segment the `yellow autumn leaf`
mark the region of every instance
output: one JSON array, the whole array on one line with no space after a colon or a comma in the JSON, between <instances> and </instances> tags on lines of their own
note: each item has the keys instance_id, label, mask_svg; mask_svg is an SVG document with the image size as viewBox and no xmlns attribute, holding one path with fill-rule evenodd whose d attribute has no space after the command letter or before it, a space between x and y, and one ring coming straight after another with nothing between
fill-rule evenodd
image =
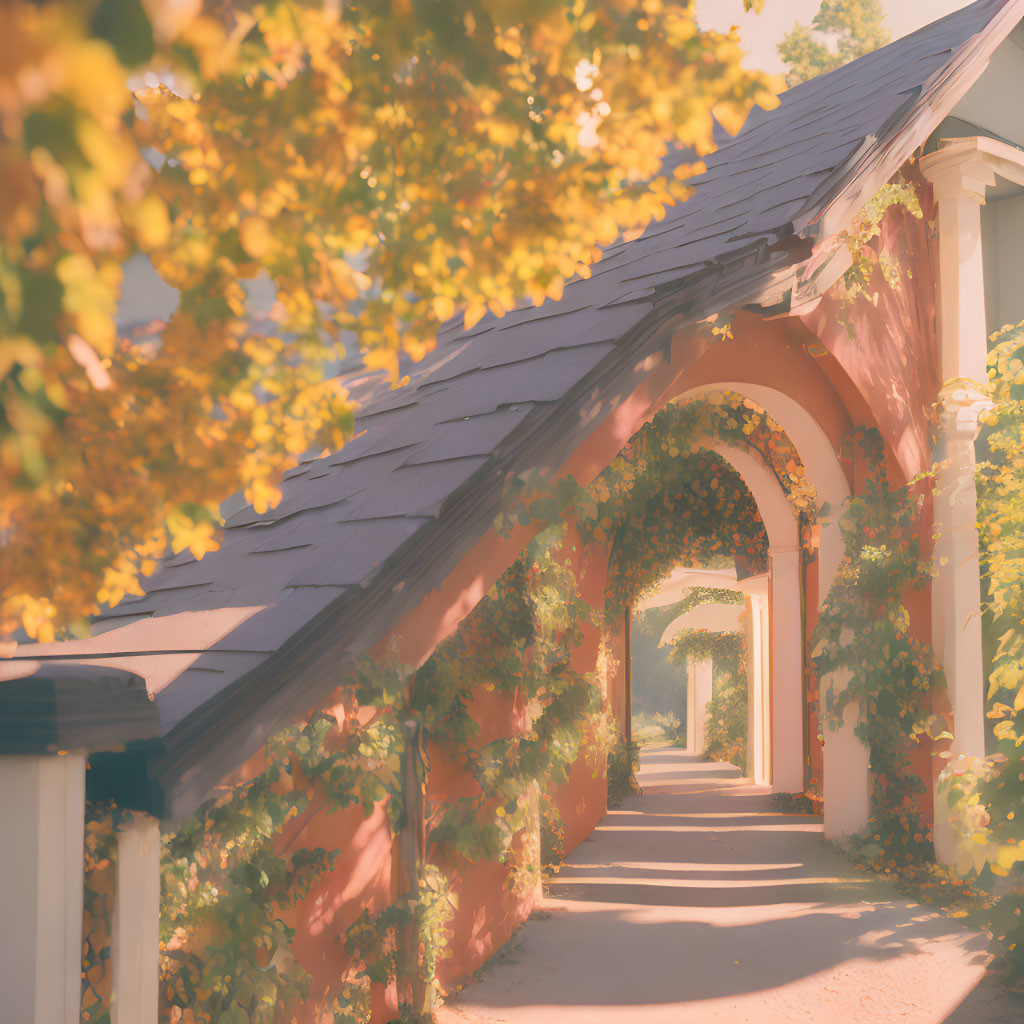
<instances>
[{"instance_id":1,"label":"yellow autumn leaf","mask_svg":"<svg viewBox=\"0 0 1024 1024\"><path fill-rule=\"evenodd\" d=\"M487 311L487 307L485 303L478 299L473 299L466 308L464 315L464 328L468 330L472 329L483 317Z\"/></svg>"},{"instance_id":2,"label":"yellow autumn leaf","mask_svg":"<svg viewBox=\"0 0 1024 1024\"><path fill-rule=\"evenodd\" d=\"M254 259L260 260L268 255L274 247L274 239L268 221L261 217L250 216L243 219L239 226L239 238L245 252Z\"/></svg>"},{"instance_id":3,"label":"yellow autumn leaf","mask_svg":"<svg viewBox=\"0 0 1024 1024\"><path fill-rule=\"evenodd\" d=\"M142 250L151 250L165 244L170 231L170 223L166 206L158 196L151 194L144 197L136 206L134 212L134 222L136 238Z\"/></svg>"}]
</instances>

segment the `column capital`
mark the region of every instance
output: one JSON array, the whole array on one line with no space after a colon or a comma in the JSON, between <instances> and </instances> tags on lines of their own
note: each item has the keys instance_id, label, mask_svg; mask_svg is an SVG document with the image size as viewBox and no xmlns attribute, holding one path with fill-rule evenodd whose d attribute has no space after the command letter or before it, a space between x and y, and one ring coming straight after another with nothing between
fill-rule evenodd
<instances>
[{"instance_id":1,"label":"column capital","mask_svg":"<svg viewBox=\"0 0 1024 1024\"><path fill-rule=\"evenodd\" d=\"M986 189L994 185L996 174L1018 184L1024 184L1024 153L1017 147L982 136L943 140L939 149L921 158L920 165L923 175L932 185L936 199L965 196L984 206Z\"/></svg>"},{"instance_id":2,"label":"column capital","mask_svg":"<svg viewBox=\"0 0 1024 1024\"><path fill-rule=\"evenodd\" d=\"M964 442L972 444L978 436L980 414L994 407L988 386L967 378L958 378L946 383L940 391L937 403L941 433L947 442Z\"/></svg>"},{"instance_id":3,"label":"column capital","mask_svg":"<svg viewBox=\"0 0 1024 1024\"><path fill-rule=\"evenodd\" d=\"M939 201L949 198L966 197L981 205L985 204L986 190L995 184L995 172L986 154L977 144L977 139L959 139L951 142L944 142L938 150L922 158L920 164L923 175L932 185L935 198Z\"/></svg>"}]
</instances>

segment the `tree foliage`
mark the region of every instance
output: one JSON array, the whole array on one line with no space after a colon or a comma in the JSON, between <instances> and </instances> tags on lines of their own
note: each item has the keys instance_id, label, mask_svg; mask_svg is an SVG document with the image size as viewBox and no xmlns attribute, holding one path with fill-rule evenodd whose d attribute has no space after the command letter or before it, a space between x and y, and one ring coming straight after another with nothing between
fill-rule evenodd
<instances>
[{"instance_id":1,"label":"tree foliage","mask_svg":"<svg viewBox=\"0 0 1024 1024\"><path fill-rule=\"evenodd\" d=\"M778 46L779 55L790 67L787 77L787 84L793 86L838 68L889 43L892 36L883 23L885 17L879 0L822 0L820 8L809 25L797 23Z\"/></svg>"},{"instance_id":2,"label":"tree foliage","mask_svg":"<svg viewBox=\"0 0 1024 1024\"><path fill-rule=\"evenodd\" d=\"M278 500L277 477L300 452L340 447L351 427L352 407L330 374L349 343L396 379L399 350L418 358L431 348L438 325L461 309L469 327L488 310L499 316L520 301L553 299L624 230L637 230L687 194L683 179L712 148L712 116L736 131L753 103L774 104L771 78L741 69L739 40L698 29L692 0L452 0L443 4L406 0L245 0L168 4L153 0L18 1L0 6L0 475L4 629L21 623L39 638L138 588L167 546L201 555L218 544L219 502L239 488L262 511ZM170 318L126 334L117 325L123 261L143 252L180 298ZM274 283L277 302L259 320L243 284L261 276ZM669 176L659 171L670 146L688 147L696 156Z\"/></svg>"},{"instance_id":3,"label":"tree foliage","mask_svg":"<svg viewBox=\"0 0 1024 1024\"><path fill-rule=\"evenodd\" d=\"M997 639L988 686L988 718L992 721L996 750L987 759L958 758L945 769L942 779L955 836L960 840L958 870L965 874L987 871L1003 878L1001 897L992 913L993 950L1018 976L1024 967L1024 716L1024 507L1021 497L1021 478L1024 471L1024 324L1005 327L994 336L989 356L989 372L995 408L982 416L986 422L978 471L979 522L983 572L986 586L986 616Z\"/></svg>"}]
</instances>

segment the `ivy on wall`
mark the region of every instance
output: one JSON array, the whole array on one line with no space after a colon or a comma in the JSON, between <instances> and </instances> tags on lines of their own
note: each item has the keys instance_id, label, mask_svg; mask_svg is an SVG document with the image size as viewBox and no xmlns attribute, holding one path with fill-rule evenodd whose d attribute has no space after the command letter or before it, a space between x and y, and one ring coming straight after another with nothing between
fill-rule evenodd
<instances>
[{"instance_id":1,"label":"ivy on wall","mask_svg":"<svg viewBox=\"0 0 1024 1024\"><path fill-rule=\"evenodd\" d=\"M583 539L611 544L605 619L609 624L619 621L624 609L652 591L677 566L731 567L735 558L758 570L767 567L768 539L755 502L739 474L709 446L718 442L757 454L775 476L807 536L819 504L790 439L759 405L734 393L713 392L705 397L667 406L647 424L589 489L589 503L582 504L578 516ZM684 665L688 656L710 657L716 662L716 684L708 712L705 752L716 758L744 765L747 729L747 686L742 635L689 631L677 640L672 660ZM646 612L647 625L663 616L669 621L706 600L742 604L742 594L698 587L674 607Z\"/></svg>"},{"instance_id":2,"label":"ivy on wall","mask_svg":"<svg viewBox=\"0 0 1024 1024\"><path fill-rule=\"evenodd\" d=\"M880 293L873 288L877 285L876 273L880 273L883 283L895 293L901 290L904 278L912 280L912 269L904 269L898 256L882 247L880 243L885 218L891 210L902 208L907 216L921 221L923 214L916 188L899 174L893 180L882 186L865 206L858 218L838 236L850 253L851 265L836 288L839 296L839 320L850 338L854 338L857 328L851 311L860 299L877 305Z\"/></svg>"},{"instance_id":3,"label":"ivy on wall","mask_svg":"<svg viewBox=\"0 0 1024 1024\"><path fill-rule=\"evenodd\" d=\"M461 864L484 861L504 863L513 888L536 882L540 863L557 863L564 826L551 799L584 748L594 753L594 771L602 770L614 736L595 680L570 667L583 624L592 619L572 570L553 555L561 536L555 528L543 531L428 662L413 674L393 664L365 664L329 710L322 710L268 741L261 771L206 803L188 823L164 838L161 920L161 1014L169 1024L272 1024L278 1007L309 999L339 1022L368 1022L371 985L397 985L402 1024L428 1020L452 915L452 882ZM664 410L645 428L575 509L585 542L612 544L608 615L619 622L622 609L679 563L726 564L734 553L763 561L768 543L754 501L736 472L701 444L715 437L761 451L796 506L810 515L815 501L786 438L757 407L734 396L716 396ZM366 817L382 809L394 841L404 841L413 808L407 806L410 771L416 779L424 820L424 840L405 891L389 906L361 914L344 938L354 966L325 992L310 992L310 978L294 957L286 911L303 900L336 861L337 851L303 846L296 840L311 817L358 806ZM106 1013L103 976L109 923L99 911L90 919L87 949L91 957L82 1018L102 1024ZM521 715L519 731L481 744L471 705L481 689L506 695ZM472 796L431 800L425 782L432 750L454 761L475 786ZM109 894L116 821L109 809L95 809L97 853L89 867L89 888ZM553 519L579 489L551 497L545 518ZM545 851L530 847L539 815ZM632 779L636 751L623 750L621 759ZM536 500L526 514L537 519Z\"/></svg>"},{"instance_id":4,"label":"ivy on wall","mask_svg":"<svg viewBox=\"0 0 1024 1024\"><path fill-rule=\"evenodd\" d=\"M281 1006L309 999L337 1021L368 1022L371 984L398 984L402 1024L428 1019L452 914L451 881L461 862L497 861L508 865L510 886L535 883L541 854L527 839L590 735L596 743L594 770L600 769L611 739L596 681L570 668L570 661L590 612L580 599L574 573L550 553L558 538L549 531L537 539L426 664L412 675L393 664L366 663L332 712L320 711L268 741L263 770L207 803L181 828L163 838L161 919L161 1017L172 1024L272 1024ZM284 911L301 901L334 862L338 852L294 844L308 818L359 804L366 817L383 807L394 840L407 824L407 759L414 758L422 793L430 750L441 751L477 783L475 795L454 800L424 800L425 847L410 888L381 912L364 911L344 937L354 968L325 992L309 992L309 977L292 954L293 930L284 922ZM92 807L93 850L87 861L87 931L83 1020L102 1024L107 1018L111 877L117 820L110 808ZM470 710L480 687L509 695L524 725L512 735L477 744L480 728ZM551 812L548 832L558 838L557 814ZM417 742L411 742L408 722L416 723Z\"/></svg>"},{"instance_id":5,"label":"ivy on wall","mask_svg":"<svg viewBox=\"0 0 1024 1024\"><path fill-rule=\"evenodd\" d=\"M1024 472L1024 324L1005 327L993 337L988 361L994 408L981 416L985 425L977 477L982 570L986 587L986 618L996 642L988 688L988 717L993 723L994 753L984 760L960 758L950 763L940 780L960 849L958 871L998 877L1001 895L991 913L992 950L1018 979L1024 969L1024 501L1020 487Z\"/></svg>"},{"instance_id":6,"label":"ivy on wall","mask_svg":"<svg viewBox=\"0 0 1024 1024\"><path fill-rule=\"evenodd\" d=\"M917 799L926 790L923 782L910 766L915 739L929 729L934 739L942 735L928 711L929 694L945 681L933 651L910 633L910 616L902 598L907 592L923 588L930 579L929 566L920 558L920 499L907 487L891 487L886 470L883 443L877 430L866 430L854 437L870 467L863 491L851 501L840 523L846 551L821 612L811 643L821 681L821 720L831 728L839 728L848 705L857 704L855 734L868 747L873 781L870 836L861 852L872 865L885 873L910 877L933 858L930 830Z\"/></svg>"},{"instance_id":7,"label":"ivy on wall","mask_svg":"<svg viewBox=\"0 0 1024 1024\"><path fill-rule=\"evenodd\" d=\"M747 648L745 632L722 633L703 630L686 630L674 640L671 661L682 666L689 661L711 660L713 665L712 696L705 713L704 752L709 759L733 764L743 769L746 764L748 733L748 711ZM743 601L743 596L733 593L733 597Z\"/></svg>"},{"instance_id":8,"label":"ivy on wall","mask_svg":"<svg viewBox=\"0 0 1024 1024\"><path fill-rule=\"evenodd\" d=\"M690 588L682 599L668 606L651 607L636 614L637 626L660 639L671 623L695 608L707 604L744 604L744 595L737 591L714 587L695 586Z\"/></svg>"}]
</instances>

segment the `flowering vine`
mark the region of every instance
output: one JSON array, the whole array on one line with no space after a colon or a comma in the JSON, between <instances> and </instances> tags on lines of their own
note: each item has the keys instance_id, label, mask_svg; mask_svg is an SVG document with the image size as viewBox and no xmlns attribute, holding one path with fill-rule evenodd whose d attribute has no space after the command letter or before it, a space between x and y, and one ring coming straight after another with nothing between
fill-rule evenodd
<instances>
[{"instance_id":1,"label":"flowering vine","mask_svg":"<svg viewBox=\"0 0 1024 1024\"><path fill-rule=\"evenodd\" d=\"M617 619L625 608L651 590L677 565L729 566L736 557L756 567L766 565L768 539L755 502L739 474L710 446L718 442L756 452L774 473L796 513L810 520L817 509L817 497L787 436L758 405L733 393L717 392L705 397L667 406L635 435L620 455L589 488L589 501L579 516L583 539L612 544L606 612L609 621Z\"/></svg>"},{"instance_id":2,"label":"flowering vine","mask_svg":"<svg viewBox=\"0 0 1024 1024\"><path fill-rule=\"evenodd\" d=\"M520 887L536 882L541 858L534 840L538 814L548 814L553 837L560 831L551 799L590 736L595 740L594 770L601 769L611 740L594 680L569 666L590 612L580 599L574 573L552 554L559 538L549 530L540 536L424 665L413 674L393 664L364 663L331 711L322 710L269 740L260 772L205 804L185 825L163 838L161 922L161 1015L169 1024L271 1024L280 1006L311 998L338 1022L369 1022L371 985L397 985L402 1024L430 1020L439 967L448 940L454 878L466 862L494 861L507 865L509 886ZM363 912L343 938L353 966L326 992L310 992L309 976L295 958L286 911L305 898L313 885L331 866L338 852L295 844L307 817L358 805L367 817L382 807L394 841L400 841L412 815L408 771L419 779L425 840L407 888L388 907ZM108 1012L109 902L117 820L110 808L95 807L91 857L87 861L88 936L83 1020L104 1024ZM514 733L480 744L471 705L480 688L506 694L517 711ZM433 755L453 759L474 783L472 794L453 800L430 799L426 784Z\"/></svg>"},{"instance_id":3,"label":"flowering vine","mask_svg":"<svg viewBox=\"0 0 1024 1024\"><path fill-rule=\"evenodd\" d=\"M1024 324L1004 327L993 336L988 363L994 408L981 416L985 425L977 477L979 520L987 632L996 639L988 690L988 711L997 750L987 758L957 759L948 766L940 780L960 850L958 869L964 875L976 874L999 877L1001 895L991 911L992 950L1017 978L1024 969L1024 663L1024 503L1019 486L1024 468Z\"/></svg>"},{"instance_id":4,"label":"flowering vine","mask_svg":"<svg viewBox=\"0 0 1024 1024\"><path fill-rule=\"evenodd\" d=\"M813 654L822 683L822 720L835 730L840 726L847 705L857 706L855 733L868 748L874 781L869 832L874 838L863 851L875 868L909 878L933 859L930 832L917 798L926 791L923 780L911 770L911 755L918 736L929 729L937 739L941 736L928 712L929 694L945 680L932 649L913 636L903 594L923 588L930 579L929 568L920 555L920 499L907 486L895 488L889 484L880 434L868 429L855 438L870 466L862 493L851 501L840 523L846 552L822 609L813 638Z\"/></svg>"}]
</instances>

